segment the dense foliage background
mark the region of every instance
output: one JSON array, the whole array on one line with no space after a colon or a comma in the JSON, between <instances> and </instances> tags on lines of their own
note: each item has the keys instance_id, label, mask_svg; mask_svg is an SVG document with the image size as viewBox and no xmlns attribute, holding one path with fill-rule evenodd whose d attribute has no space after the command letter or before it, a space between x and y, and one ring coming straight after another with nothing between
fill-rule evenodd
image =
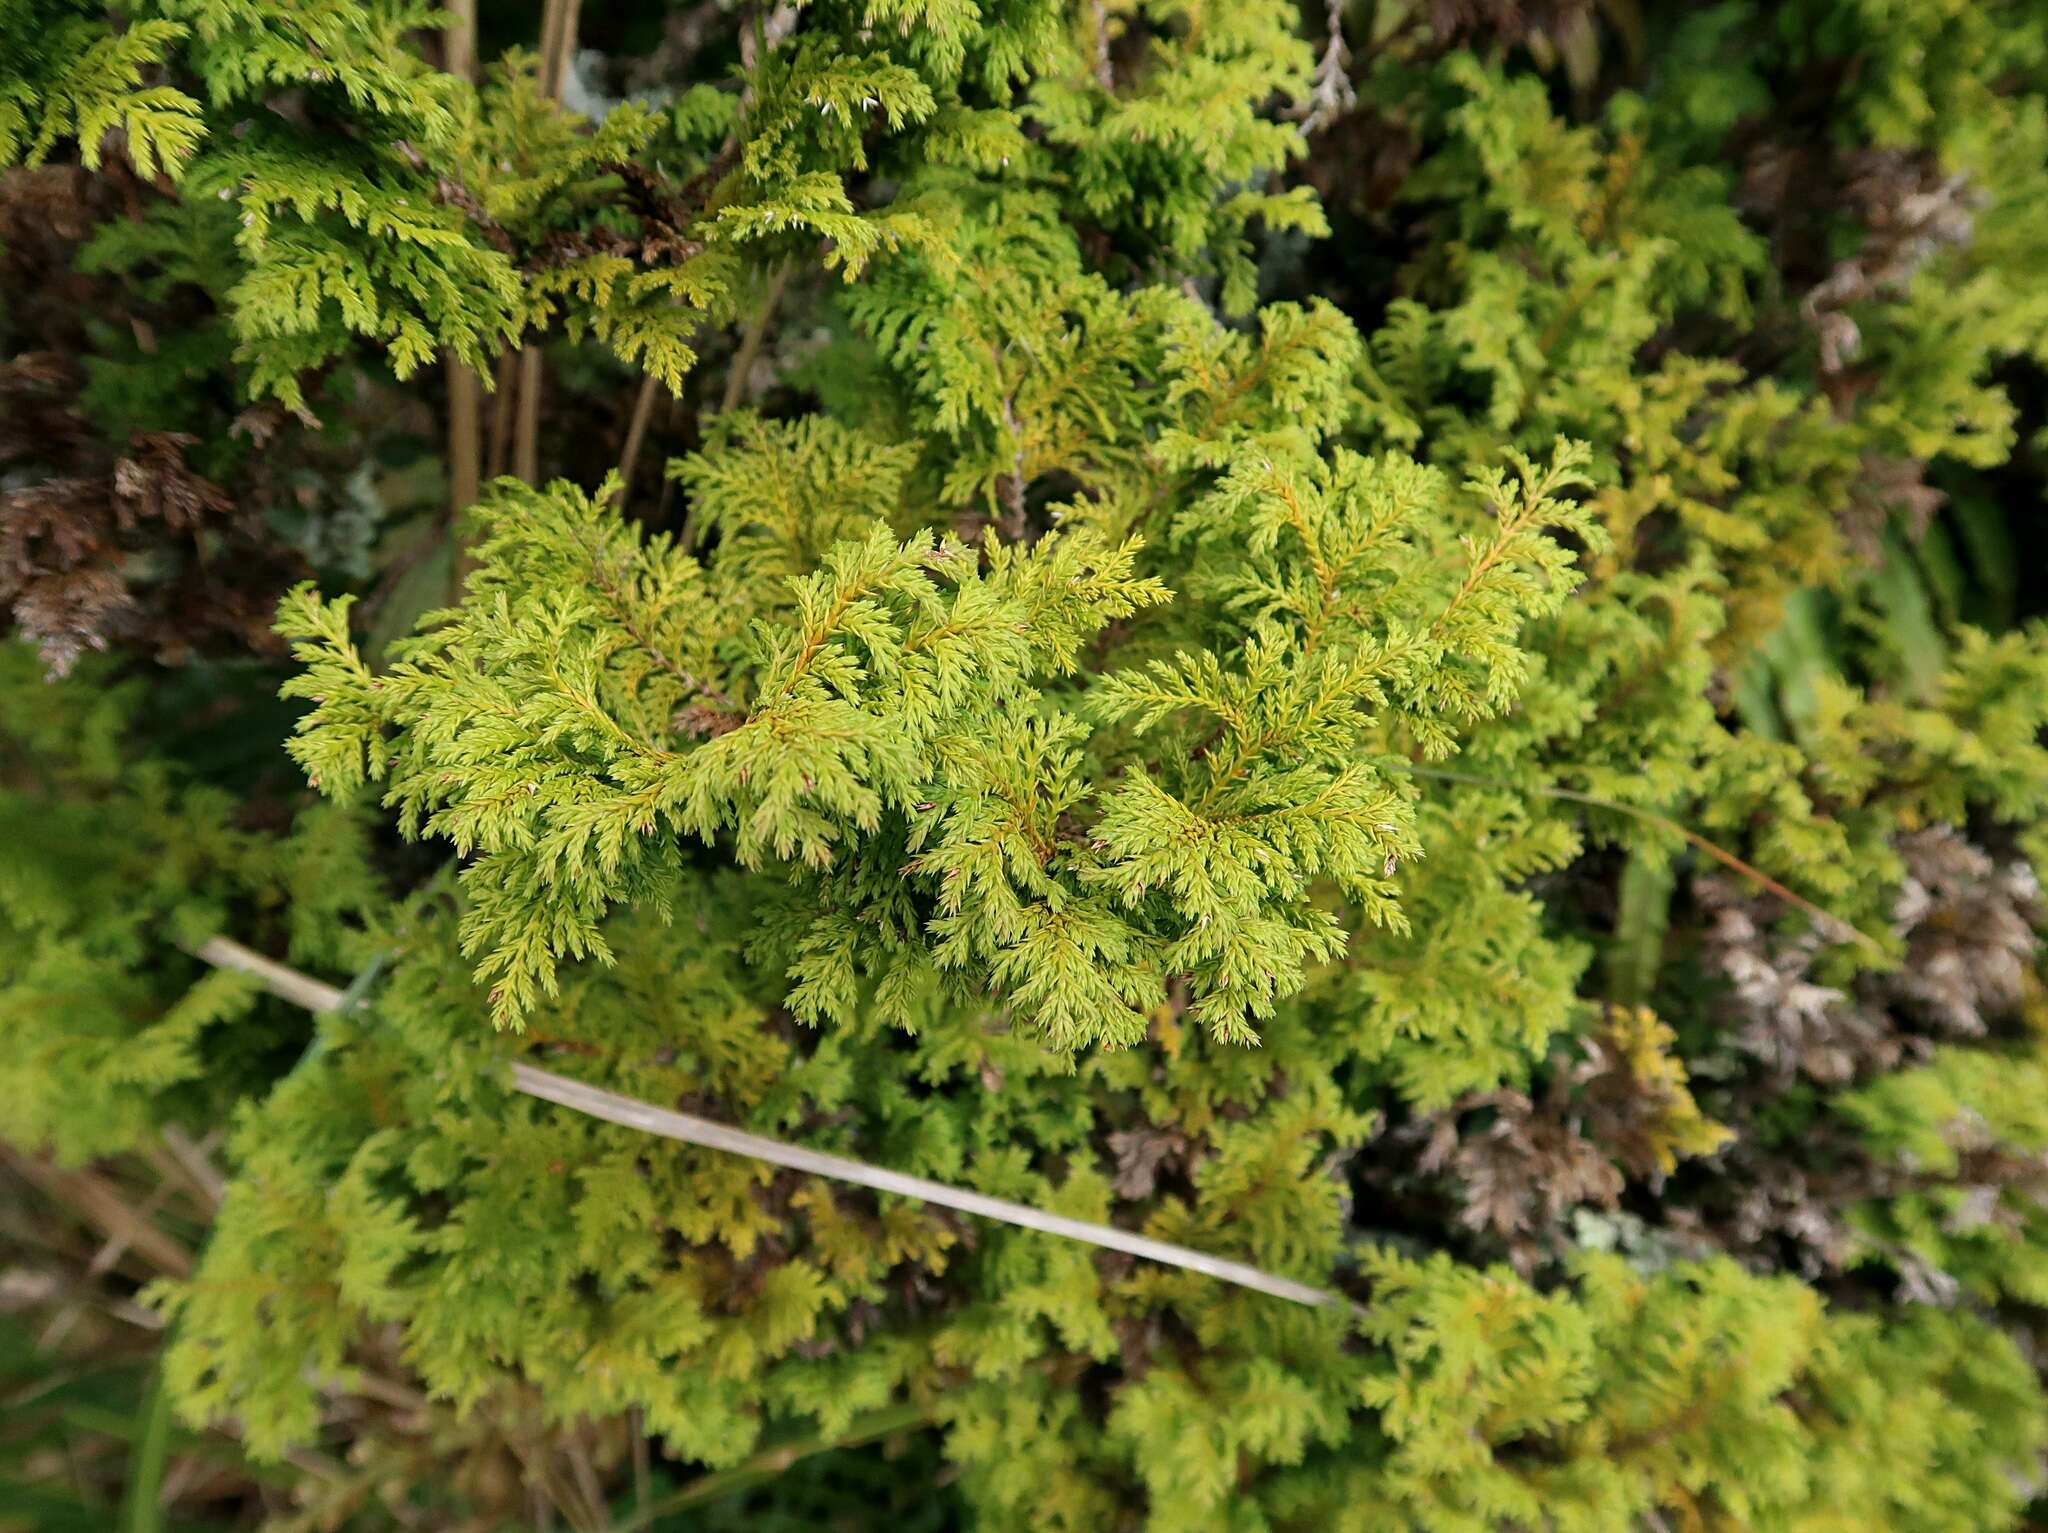
<instances>
[{"instance_id":1,"label":"dense foliage background","mask_svg":"<svg viewBox=\"0 0 2048 1533\"><path fill-rule=\"evenodd\" d=\"M406 0L0 0L0 817L0 1529L480 1529L1983 1530L2048 1525L2048 1013L2038 872L2048 860L2048 14L2035 0L1332 0L854 0L429 7ZM515 1059L794 1141L1230 1256L1344 1295L1321 1309L592 1122L512 1091ZM193 953L221 934L349 989L318 1019Z\"/></svg>"}]
</instances>

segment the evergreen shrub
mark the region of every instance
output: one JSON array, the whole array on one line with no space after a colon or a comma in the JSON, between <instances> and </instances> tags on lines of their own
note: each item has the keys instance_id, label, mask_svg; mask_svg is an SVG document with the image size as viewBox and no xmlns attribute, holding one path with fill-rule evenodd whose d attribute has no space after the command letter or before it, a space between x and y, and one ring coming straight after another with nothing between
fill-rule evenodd
<instances>
[{"instance_id":1,"label":"evergreen shrub","mask_svg":"<svg viewBox=\"0 0 2048 1533\"><path fill-rule=\"evenodd\" d=\"M860 0L434 9L415 0L0 0L0 812L0 1387L0 1523L148 1528L871 1528L1971 1533L2048 1516L2048 994L2042 984L2048 730L2048 14L2030 0L1737 0L1686 8L1607 0ZM1239 1260L1338 1296L1320 1307L582 1117L513 1089L515 1061L781 1139ZM319 1017L196 955L222 935L348 990Z\"/></svg>"}]
</instances>

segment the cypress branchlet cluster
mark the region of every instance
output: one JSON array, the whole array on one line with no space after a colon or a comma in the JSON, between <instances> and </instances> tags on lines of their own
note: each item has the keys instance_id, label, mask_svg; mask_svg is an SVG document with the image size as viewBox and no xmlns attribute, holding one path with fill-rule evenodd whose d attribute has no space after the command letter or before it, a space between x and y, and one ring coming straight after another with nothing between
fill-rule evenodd
<instances>
[{"instance_id":1,"label":"cypress branchlet cluster","mask_svg":"<svg viewBox=\"0 0 2048 1533\"><path fill-rule=\"evenodd\" d=\"M2048 836L2048 594L2038 553L2048 437L2048 18L2027 2L1746 0L1695 8L1381 0L920 0L439 12L409 0L0 0L0 595L18 637L0 652L0 1132L22 1213L0 1225L0 1387L99 1349L134 1387L136 1507L171 1503L192 1528L963 1526L996 1531L2020 1529L2048 1482L2048 1001L2040 958ZM1342 1295L1321 1309L572 1115L512 1089L515 1060L798 1143L1228 1256ZM96 1527L106 1498L68 1439L115 1414L65 1381L0 1449L0 1488ZM347 1008L314 1018L193 954L221 933L349 988Z\"/></svg>"}]
</instances>

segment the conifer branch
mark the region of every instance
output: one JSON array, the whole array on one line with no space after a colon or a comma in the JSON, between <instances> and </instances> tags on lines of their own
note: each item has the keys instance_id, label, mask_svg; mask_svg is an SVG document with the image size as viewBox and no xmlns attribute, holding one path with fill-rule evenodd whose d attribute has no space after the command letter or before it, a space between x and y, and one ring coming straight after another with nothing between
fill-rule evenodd
<instances>
[{"instance_id":1,"label":"conifer branch","mask_svg":"<svg viewBox=\"0 0 2048 1533\"><path fill-rule=\"evenodd\" d=\"M1331 1292L1239 1263L1110 1227L1055 1215L1023 1205L792 1145L645 1103L522 1063L513 1064L513 1085L523 1092L585 1114L670 1139L721 1150L1104 1248L1119 1251L1312 1307L1344 1302Z\"/></svg>"},{"instance_id":2,"label":"conifer branch","mask_svg":"<svg viewBox=\"0 0 2048 1533\"><path fill-rule=\"evenodd\" d=\"M730 367L719 411L725 413L737 407L745 395L748 377L764 343L776 306L790 274L790 266L787 262L778 264L770 274L767 285L757 310L746 330L741 344Z\"/></svg>"},{"instance_id":3,"label":"conifer branch","mask_svg":"<svg viewBox=\"0 0 2048 1533\"><path fill-rule=\"evenodd\" d=\"M449 487L449 536L463 546L462 518L478 497L481 486L483 447L481 428L480 380L475 370L451 355L444 360L448 402L447 430Z\"/></svg>"},{"instance_id":4,"label":"conifer branch","mask_svg":"<svg viewBox=\"0 0 2048 1533\"><path fill-rule=\"evenodd\" d=\"M623 507L628 501L637 464L660 392L660 380L651 372L642 377L637 389L618 468L618 487L612 503Z\"/></svg>"},{"instance_id":5,"label":"conifer branch","mask_svg":"<svg viewBox=\"0 0 2048 1533\"><path fill-rule=\"evenodd\" d=\"M679 1511L742 1492L776 1478L807 1457L861 1446L904 1432L927 1428L935 1422L931 1408L911 1401L862 1414L843 1432L778 1444L761 1450L741 1464L703 1476L663 1496L640 1505L633 1514L612 1523L608 1533L637 1533Z\"/></svg>"},{"instance_id":6,"label":"conifer branch","mask_svg":"<svg viewBox=\"0 0 2048 1533\"><path fill-rule=\"evenodd\" d=\"M638 1100L517 1061L511 1071L512 1085L521 1092L621 1126L948 1208L1194 1272L1262 1293L1312 1307L1345 1302L1337 1294L1241 1263L1115 1228L1055 1215L1025 1205L790 1144ZM196 953L208 962L251 974L276 996L316 1012L336 1011L343 1003L346 992L278 963L222 936L204 942Z\"/></svg>"},{"instance_id":7,"label":"conifer branch","mask_svg":"<svg viewBox=\"0 0 2048 1533\"><path fill-rule=\"evenodd\" d=\"M1492 777L1412 763L1396 763L1398 769L1413 775L1582 804L1630 817L1675 835L1751 882L1811 917L1822 932L1858 943L1874 954L1883 956L1883 946L1852 923L1805 898L1719 844L1663 813L1598 795L1552 785L1523 785Z\"/></svg>"},{"instance_id":8,"label":"conifer branch","mask_svg":"<svg viewBox=\"0 0 2048 1533\"><path fill-rule=\"evenodd\" d=\"M539 439L543 365L542 348L530 340L519 352L510 472L532 487L540 484ZM575 52L580 0L544 0L537 67L540 92L544 100L559 102Z\"/></svg>"},{"instance_id":9,"label":"conifer branch","mask_svg":"<svg viewBox=\"0 0 2048 1533\"><path fill-rule=\"evenodd\" d=\"M131 1249L158 1271L177 1277L189 1276L193 1266L190 1252L157 1224L133 1208L109 1182L91 1172L58 1166L34 1154L22 1152L0 1139L0 1155L23 1179L33 1183L58 1204L79 1214L120 1247Z\"/></svg>"},{"instance_id":10,"label":"conifer branch","mask_svg":"<svg viewBox=\"0 0 2048 1533\"><path fill-rule=\"evenodd\" d=\"M193 951L195 956L212 965L251 975L268 991L317 1015L339 1009L345 997L344 991L266 957L231 939L218 935L208 939Z\"/></svg>"},{"instance_id":11,"label":"conifer branch","mask_svg":"<svg viewBox=\"0 0 2048 1533\"><path fill-rule=\"evenodd\" d=\"M452 353L443 357L448 403L449 536L458 553L451 566L452 592L458 594L469 567L468 542L463 519L478 497L482 482L483 452L480 379L477 370ZM443 32L444 67L453 78L473 86L476 79L477 0L447 0L452 23Z\"/></svg>"},{"instance_id":12,"label":"conifer branch","mask_svg":"<svg viewBox=\"0 0 2048 1533\"><path fill-rule=\"evenodd\" d=\"M515 412L517 353L507 350L499 356L495 364L494 401L486 461L486 480L495 480L508 472Z\"/></svg>"},{"instance_id":13,"label":"conifer branch","mask_svg":"<svg viewBox=\"0 0 2048 1533\"><path fill-rule=\"evenodd\" d=\"M529 486L537 487L540 481L539 456L539 441L543 362L542 350L537 343L528 343L519 352L514 395L515 417L512 435L511 473Z\"/></svg>"}]
</instances>

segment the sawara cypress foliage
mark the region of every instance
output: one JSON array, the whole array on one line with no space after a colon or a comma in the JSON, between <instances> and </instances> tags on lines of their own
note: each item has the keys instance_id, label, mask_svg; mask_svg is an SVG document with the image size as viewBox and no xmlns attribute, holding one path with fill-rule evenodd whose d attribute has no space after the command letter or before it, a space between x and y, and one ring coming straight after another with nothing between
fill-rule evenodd
<instances>
[{"instance_id":1,"label":"sawara cypress foliage","mask_svg":"<svg viewBox=\"0 0 2048 1533\"><path fill-rule=\"evenodd\" d=\"M2048 30L2032 7L1803 0L1637 17L1633 8L918 1L586 15L551 4L541 34L486 14L480 74L444 69L443 16L409 4L0 5L0 204L66 209L57 238L7 257L120 303L97 328L24 291L0 294L0 394L63 428L0 433L0 585L24 634L0 674L0 1134L63 1165L151 1166L165 1137L228 1127L226 1192L197 1263L139 1291L167 1322L159 1375L187 1428L232 1433L283 1527L607 1525L679 1482L675 1517L803 1517L799 1476L723 1512L690 1510L832 1445L923 1432L928 1510L984 1529L1981 1530L2025 1526L2048 1441L2040 866L2048 856L2048 644L2034 546L2048 343ZM580 1118L511 1089L515 1059L778 1137L1244 1260L1341 1296L1318 1309ZM230 547L280 586L275 650L234 658L183 591ZM350 987L348 1008L313 1020L189 955L220 932ZM447 507L438 417L470 383L486 393L484 466L541 465Z\"/></svg>"}]
</instances>

